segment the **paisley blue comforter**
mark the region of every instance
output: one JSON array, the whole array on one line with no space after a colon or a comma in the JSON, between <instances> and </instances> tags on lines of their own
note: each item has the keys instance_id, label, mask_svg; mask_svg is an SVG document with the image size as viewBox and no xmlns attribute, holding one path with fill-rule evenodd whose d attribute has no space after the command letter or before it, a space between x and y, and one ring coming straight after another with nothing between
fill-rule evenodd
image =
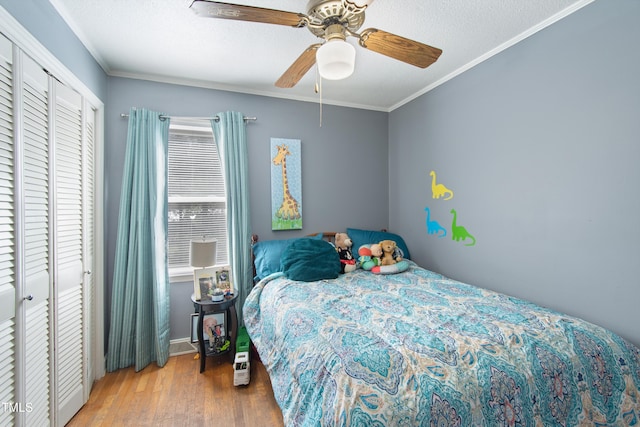
<instances>
[{"instance_id":1,"label":"paisley blue comforter","mask_svg":"<svg viewBox=\"0 0 640 427\"><path fill-rule=\"evenodd\" d=\"M411 264L409 270L400 274L383 276L360 270L342 275L338 279L313 282L290 281L278 274L267 277L255 286L244 305L244 318L249 333L270 375L275 396L287 426L513 426L640 425L640 350L616 335L600 327L524 301L455 281Z\"/></svg>"}]
</instances>

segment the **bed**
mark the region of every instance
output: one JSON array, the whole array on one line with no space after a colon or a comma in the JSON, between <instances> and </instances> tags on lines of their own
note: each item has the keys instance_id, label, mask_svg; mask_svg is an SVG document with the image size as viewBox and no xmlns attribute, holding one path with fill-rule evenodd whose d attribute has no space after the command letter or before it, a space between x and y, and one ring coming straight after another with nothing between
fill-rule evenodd
<instances>
[{"instance_id":1,"label":"bed","mask_svg":"<svg viewBox=\"0 0 640 427\"><path fill-rule=\"evenodd\" d=\"M456 281L420 267L408 259L408 270L397 274L382 275L361 269L332 278L309 281L292 280L277 266L274 271L265 270L244 304L245 325L271 380L275 397L282 411L286 426L515 426L640 425L640 349L606 329L519 299ZM284 257L286 249L298 238L272 245L266 243L255 257L257 266L268 253L275 258Z\"/></svg>"}]
</instances>

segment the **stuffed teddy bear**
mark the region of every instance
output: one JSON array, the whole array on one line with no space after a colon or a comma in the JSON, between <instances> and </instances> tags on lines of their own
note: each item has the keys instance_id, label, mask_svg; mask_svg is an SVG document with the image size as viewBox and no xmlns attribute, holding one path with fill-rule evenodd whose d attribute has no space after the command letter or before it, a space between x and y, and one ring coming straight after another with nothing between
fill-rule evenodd
<instances>
[{"instance_id":1,"label":"stuffed teddy bear","mask_svg":"<svg viewBox=\"0 0 640 427\"><path fill-rule=\"evenodd\" d=\"M383 254L381 260L381 265L392 265L402 260L402 257L398 255L397 250L396 252L397 247L396 242L391 240L384 240L379 243L382 249Z\"/></svg>"},{"instance_id":2,"label":"stuffed teddy bear","mask_svg":"<svg viewBox=\"0 0 640 427\"><path fill-rule=\"evenodd\" d=\"M345 233L335 233L335 246L340 258L341 266L341 273L346 273L354 271L357 268L356 261L353 256L351 249L353 243L349 236Z\"/></svg>"}]
</instances>

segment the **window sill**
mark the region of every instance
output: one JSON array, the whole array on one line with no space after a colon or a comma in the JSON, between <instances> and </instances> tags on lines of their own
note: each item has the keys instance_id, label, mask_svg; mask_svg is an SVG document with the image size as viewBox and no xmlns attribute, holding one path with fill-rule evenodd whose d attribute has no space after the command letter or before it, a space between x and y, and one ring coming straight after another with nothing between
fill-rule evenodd
<instances>
[{"instance_id":1,"label":"window sill","mask_svg":"<svg viewBox=\"0 0 640 427\"><path fill-rule=\"evenodd\" d=\"M192 268L182 268L180 269L174 269L169 271L169 280L170 284L173 284L189 282L193 282L194 278L194 273Z\"/></svg>"}]
</instances>

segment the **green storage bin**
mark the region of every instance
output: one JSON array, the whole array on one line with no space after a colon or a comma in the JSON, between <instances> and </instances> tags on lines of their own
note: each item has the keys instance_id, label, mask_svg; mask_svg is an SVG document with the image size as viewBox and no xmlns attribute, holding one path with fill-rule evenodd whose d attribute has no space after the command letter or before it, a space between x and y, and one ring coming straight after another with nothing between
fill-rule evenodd
<instances>
[{"instance_id":1,"label":"green storage bin","mask_svg":"<svg viewBox=\"0 0 640 427\"><path fill-rule=\"evenodd\" d=\"M250 346L250 339L245 326L239 328L239 329L236 341L236 353L245 352L249 352Z\"/></svg>"}]
</instances>

